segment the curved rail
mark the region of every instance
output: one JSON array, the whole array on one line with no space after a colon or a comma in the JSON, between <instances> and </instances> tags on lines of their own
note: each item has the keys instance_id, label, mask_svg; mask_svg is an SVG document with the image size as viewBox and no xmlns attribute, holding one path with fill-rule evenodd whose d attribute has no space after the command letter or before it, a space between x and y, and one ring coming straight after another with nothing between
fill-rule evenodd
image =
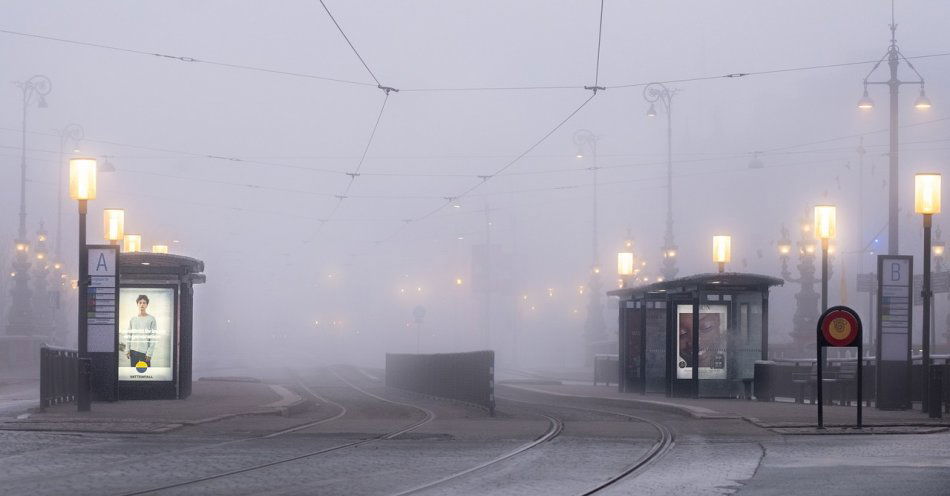
<instances>
[{"instance_id":1,"label":"curved rail","mask_svg":"<svg viewBox=\"0 0 950 496\"><path fill-rule=\"evenodd\" d=\"M269 462L183 481L158 487L123 494L122 496L134 496L162 491L258 470L311 457L343 449L362 445L385 439L392 439L401 435L419 428L435 418L435 414L430 410L411 404L387 399L369 392L355 385L330 369L331 373L347 385L363 394L388 403L414 408L424 413L424 418L396 431L384 434L368 439L346 443L298 455ZM341 413L333 417L277 432L264 437L272 437L296 431L342 417L346 413L346 409L337 403L331 402L342 408ZM313 394L312 390L305 388Z\"/></svg>"},{"instance_id":2,"label":"curved rail","mask_svg":"<svg viewBox=\"0 0 950 496\"><path fill-rule=\"evenodd\" d=\"M660 435L651 449L633 464L615 476L587 491L580 493L580 496L589 496L605 489L624 478L638 475L655 462L661 458L673 448L675 441L673 433L669 428L662 424L646 418L623 413L604 410L583 408L583 410L600 413L616 415L648 423L658 431Z\"/></svg>"},{"instance_id":3,"label":"curved rail","mask_svg":"<svg viewBox=\"0 0 950 496\"><path fill-rule=\"evenodd\" d=\"M644 417L614 411L566 405L553 405L559 408L563 408L623 417L649 424L657 430L659 435L653 446L635 462L616 475L590 489L579 494L579 496L587 496L595 494L607 488L617 482L625 478L638 475L672 449L675 443L674 434L669 428L660 423ZM551 406L540 403L496 396L496 397L510 401L540 405Z\"/></svg>"},{"instance_id":4,"label":"curved rail","mask_svg":"<svg viewBox=\"0 0 950 496\"><path fill-rule=\"evenodd\" d=\"M548 420L550 424L548 431L543 434L538 438L530 442L523 445L512 451L476 466L447 476L435 481L428 483L397 493L392 496L404 496L417 493L462 477L469 474L504 461L557 437L563 430L563 420L548 415L544 415Z\"/></svg>"}]
</instances>

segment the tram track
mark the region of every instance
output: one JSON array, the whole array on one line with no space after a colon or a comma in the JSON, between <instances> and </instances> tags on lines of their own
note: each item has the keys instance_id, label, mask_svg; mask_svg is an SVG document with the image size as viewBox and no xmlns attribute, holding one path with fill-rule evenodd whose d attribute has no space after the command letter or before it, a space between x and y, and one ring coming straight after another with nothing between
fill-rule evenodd
<instances>
[{"instance_id":1,"label":"tram track","mask_svg":"<svg viewBox=\"0 0 950 496\"><path fill-rule=\"evenodd\" d=\"M648 424L658 431L658 436L653 445L636 461L615 475L585 491L578 493L578 496L587 496L596 494L608 488L621 480L638 475L648 468L672 449L675 443L675 437L673 433L667 426L648 418L630 414L608 410L559 404L554 407L605 415L614 415ZM555 406L544 403L522 400L496 395L496 398L516 402L548 407Z\"/></svg>"},{"instance_id":2,"label":"tram track","mask_svg":"<svg viewBox=\"0 0 950 496\"><path fill-rule=\"evenodd\" d=\"M389 432L370 438L340 444L290 457L287 457L237 469L226 471L147 489L121 494L121 496L133 496L156 493L167 490L184 487L208 481L264 469L349 448L355 447L383 440L393 439L413 431L434 420L436 416L431 410L413 404L387 399L359 387L340 375L331 368L330 373L351 388L365 395L386 403L412 408L421 411L424 415L422 419ZM200 449L247 441L254 439L261 439L272 438L301 430L342 418L348 411L344 406L334 401L322 397L301 381L299 385L310 394L341 409L337 415L272 433L267 435L230 441L213 445L205 445L194 449Z\"/></svg>"},{"instance_id":3,"label":"tram track","mask_svg":"<svg viewBox=\"0 0 950 496\"><path fill-rule=\"evenodd\" d=\"M602 492L621 480L636 476L645 471L655 462L661 458L673 448L675 441L673 432L663 424L641 416L601 409L562 405L555 405L559 408L621 417L645 423L656 429L658 435L654 443L642 456L619 472L593 487L578 493L578 496L590 496ZM411 489L392 494L391 496L405 496L421 493L462 479L472 474L499 465L558 437L564 431L564 421L560 418L543 412L541 415L548 419L550 426L549 430L538 438L507 453L473 467L449 475L437 480L417 486ZM500 396L496 398L512 402L542 407L550 407L555 406L539 402L529 401Z\"/></svg>"}]
</instances>

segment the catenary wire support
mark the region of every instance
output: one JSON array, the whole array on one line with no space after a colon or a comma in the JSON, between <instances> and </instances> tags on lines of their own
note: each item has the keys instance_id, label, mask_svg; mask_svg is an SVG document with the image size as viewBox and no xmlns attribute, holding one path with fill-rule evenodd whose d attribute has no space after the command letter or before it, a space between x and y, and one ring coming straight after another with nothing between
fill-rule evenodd
<instances>
[{"instance_id":1,"label":"catenary wire support","mask_svg":"<svg viewBox=\"0 0 950 496\"><path fill-rule=\"evenodd\" d=\"M584 86L584 89L587 90L592 91L595 95L599 90L602 91L606 91L606 87L602 86L599 86L595 84L596 85L590 86Z\"/></svg>"}]
</instances>

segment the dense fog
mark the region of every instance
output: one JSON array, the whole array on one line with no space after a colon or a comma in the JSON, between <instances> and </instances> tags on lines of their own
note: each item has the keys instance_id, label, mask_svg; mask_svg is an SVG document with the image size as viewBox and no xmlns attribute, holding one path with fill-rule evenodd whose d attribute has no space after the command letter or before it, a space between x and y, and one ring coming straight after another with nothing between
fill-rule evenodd
<instances>
[{"instance_id":1,"label":"dense fog","mask_svg":"<svg viewBox=\"0 0 950 496\"><path fill-rule=\"evenodd\" d=\"M7 276L19 219L23 91L13 83L41 73L53 83L41 109L35 96L26 104L26 229L32 238L42 224L55 239L62 195L61 250L69 280L77 278L77 207L58 186L70 156L94 156L100 163L98 197L89 204L89 242L102 242L102 208L125 208L126 232L143 234L143 246L169 244L171 253L204 260L207 283L196 287L196 368L337 361L379 366L386 352L431 352L494 348L502 365L579 368L585 366L585 322L590 306L592 266L601 269L602 293L618 287L617 252L631 238L645 284L659 278L667 214L667 117L671 118L673 223L678 277L717 270L710 253L713 234L732 235L732 258L725 270L782 277L778 245L784 224L796 244L817 203L838 206L829 300L867 311L867 293L857 292L856 274L872 272L876 254L887 251L888 87L871 84L872 111L857 110L865 78L890 45L891 2L867 1L604 2L587 1L451 2L326 1L333 19L318 1L128 2L4 1L0 34L0 258ZM907 84L900 92L900 253L922 257L922 226L913 209L913 173L946 171L950 69L946 25L950 4L934 0L896 2L897 42L923 79L933 109L914 109L920 86ZM790 343L797 283L773 289L769 310L772 343ZM617 305L604 295L600 303L608 340L617 338ZM936 295L937 344L944 346L950 300ZM672 106L646 101L646 83L661 82L673 93ZM71 122L82 126L83 139L60 138ZM10 278L4 276L1 313L8 311ZM886 61L871 76L872 82L888 79ZM788 270L797 278L798 248L795 244ZM906 61L901 61L901 79L917 80ZM64 344L76 346L74 322ZM76 291L65 291L72 310ZM937 214L934 227L949 225Z\"/></svg>"}]
</instances>

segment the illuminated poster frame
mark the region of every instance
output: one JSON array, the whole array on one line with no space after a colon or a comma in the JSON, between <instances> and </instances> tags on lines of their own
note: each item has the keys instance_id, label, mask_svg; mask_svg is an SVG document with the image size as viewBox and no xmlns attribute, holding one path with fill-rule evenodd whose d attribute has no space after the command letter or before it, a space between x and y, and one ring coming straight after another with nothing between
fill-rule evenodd
<instances>
[{"instance_id":1,"label":"illuminated poster frame","mask_svg":"<svg viewBox=\"0 0 950 496\"><path fill-rule=\"evenodd\" d=\"M119 381L125 384L136 384L144 387L150 384L174 384L177 380L177 371L179 348L179 286L174 284L121 284L119 289L118 306L119 304L118 357L117 364ZM148 299L146 313L149 318L139 318L138 299L143 295ZM148 342L152 343L151 350L152 354L150 363L145 364L141 356L146 350L137 348L148 347ZM131 361L136 358L127 354L139 352L138 361L133 365ZM146 336L157 330L157 337ZM131 318L137 317L134 323Z\"/></svg>"},{"instance_id":2,"label":"illuminated poster frame","mask_svg":"<svg viewBox=\"0 0 950 496\"><path fill-rule=\"evenodd\" d=\"M728 338L728 312L729 306L724 304L704 304L699 306L699 323L700 327L699 338L699 379L726 379L728 375L728 358L725 344ZM676 355L676 379L692 379L693 375L692 360L693 342L693 304L677 304L676 309L677 337L675 341ZM715 343L722 343L724 346L716 346Z\"/></svg>"}]
</instances>

